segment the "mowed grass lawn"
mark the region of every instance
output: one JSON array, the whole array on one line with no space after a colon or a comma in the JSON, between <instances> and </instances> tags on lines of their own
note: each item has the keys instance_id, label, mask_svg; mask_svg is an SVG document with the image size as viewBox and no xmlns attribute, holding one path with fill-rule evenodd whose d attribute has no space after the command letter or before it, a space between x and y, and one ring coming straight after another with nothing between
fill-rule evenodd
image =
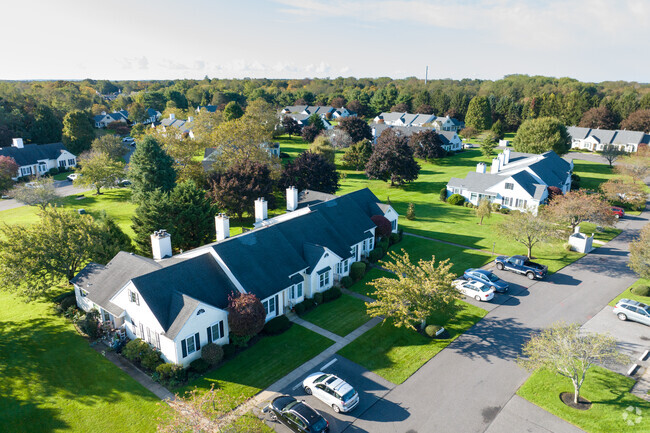
<instances>
[{"instance_id":1,"label":"mowed grass lawn","mask_svg":"<svg viewBox=\"0 0 650 433\"><path fill-rule=\"evenodd\" d=\"M236 405L253 396L332 345L332 341L301 326L294 324L289 330L280 335L264 337L255 344L224 363L221 367L192 382L182 389L180 393L196 388L208 390L213 384L235 399Z\"/></svg>"},{"instance_id":2,"label":"mowed grass lawn","mask_svg":"<svg viewBox=\"0 0 650 433\"><path fill-rule=\"evenodd\" d=\"M400 384L459 336L465 332L481 319L487 312L482 309L461 301L463 309L450 319L446 317L431 317L428 323L434 323L444 326L449 333L449 338L443 339L430 339L413 330L404 328L397 328L389 321L384 322L377 325L343 348L338 353L396 384Z\"/></svg>"},{"instance_id":3,"label":"mowed grass lawn","mask_svg":"<svg viewBox=\"0 0 650 433\"><path fill-rule=\"evenodd\" d=\"M124 232L133 239L134 233L131 227L131 219L137 206L130 201L131 193L130 189L121 188L119 189L108 189L98 196L93 194L93 191L86 192L83 199L78 199L76 195L59 198L54 203L66 209L72 210L83 209L91 215L96 216L102 211L106 211L107 214L112 217ZM21 207L8 210L0 211L0 221L9 224L30 224L38 221L38 207L34 206L23 206Z\"/></svg>"},{"instance_id":4,"label":"mowed grass lawn","mask_svg":"<svg viewBox=\"0 0 650 433\"><path fill-rule=\"evenodd\" d=\"M67 320L54 314L49 303L39 302L25 303L13 295L0 291L0 355L0 431L7 432L122 432L130 431L145 432L155 432L157 419L166 408L155 396L90 347L87 341L81 337Z\"/></svg>"},{"instance_id":5,"label":"mowed grass lawn","mask_svg":"<svg viewBox=\"0 0 650 433\"><path fill-rule=\"evenodd\" d=\"M615 432L636 433L645 433L650 431L650 402L641 399L628 392L634 383L633 379L613 372L600 367L594 367L589 372L581 389L580 395L592 402L592 406L589 410L583 411L568 407L561 400L559 396L563 391L573 393L573 386L570 380L546 370L535 372L519 390L517 394L549 412L569 422L590 433L611 433ZM636 414L637 408L642 416Z\"/></svg>"},{"instance_id":6,"label":"mowed grass lawn","mask_svg":"<svg viewBox=\"0 0 650 433\"><path fill-rule=\"evenodd\" d=\"M631 292L633 288L641 285L650 286L650 280L641 278L637 281L622 293L612 300L609 304L611 306L615 306L618 301L623 298L634 300L650 305L650 297L645 296L641 296Z\"/></svg>"},{"instance_id":7,"label":"mowed grass lawn","mask_svg":"<svg viewBox=\"0 0 650 433\"><path fill-rule=\"evenodd\" d=\"M306 320L320 327L340 336L345 336L367 322L370 318L366 313L366 306L364 301L354 297L345 294L333 301L318 306L301 317Z\"/></svg>"}]
</instances>

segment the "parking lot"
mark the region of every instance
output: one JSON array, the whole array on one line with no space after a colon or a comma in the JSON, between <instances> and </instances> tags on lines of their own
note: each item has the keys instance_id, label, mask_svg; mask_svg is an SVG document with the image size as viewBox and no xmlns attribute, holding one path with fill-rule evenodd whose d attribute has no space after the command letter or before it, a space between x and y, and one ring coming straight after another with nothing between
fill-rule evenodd
<instances>
[{"instance_id":1,"label":"parking lot","mask_svg":"<svg viewBox=\"0 0 650 433\"><path fill-rule=\"evenodd\" d=\"M392 389L395 385L375 374L368 371L357 364L337 355L325 362L317 371L335 374L355 388L359 395L359 403L350 413L335 413L333 409L312 395L307 395L302 386L302 378L281 390L282 394L290 395L299 400L303 400L327 419L332 433L347 431L354 431L347 428L358 418L364 419L364 412L382 398L386 393ZM408 417L408 410L390 410L391 419L381 420L385 422L398 422ZM267 424L271 425L275 431L285 433L290 431L287 427L278 422L272 422L267 418Z\"/></svg>"}]
</instances>

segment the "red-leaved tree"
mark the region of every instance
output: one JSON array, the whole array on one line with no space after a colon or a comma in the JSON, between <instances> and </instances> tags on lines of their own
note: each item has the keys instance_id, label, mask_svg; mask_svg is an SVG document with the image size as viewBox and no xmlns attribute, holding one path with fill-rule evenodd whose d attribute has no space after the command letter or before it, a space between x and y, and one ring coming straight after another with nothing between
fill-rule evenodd
<instances>
[{"instance_id":1,"label":"red-leaved tree","mask_svg":"<svg viewBox=\"0 0 650 433\"><path fill-rule=\"evenodd\" d=\"M549 186L547 190L548 194L548 200L549 202L553 200L556 196L560 196L564 194L563 193L562 191L559 187L553 186Z\"/></svg>"},{"instance_id":2,"label":"red-leaved tree","mask_svg":"<svg viewBox=\"0 0 650 433\"><path fill-rule=\"evenodd\" d=\"M0 193L9 190L13 186L13 182L12 177L16 177L19 167L13 158L6 156L0 156Z\"/></svg>"},{"instance_id":3,"label":"red-leaved tree","mask_svg":"<svg viewBox=\"0 0 650 433\"><path fill-rule=\"evenodd\" d=\"M251 293L245 294L237 294L229 296L228 319L230 335L248 339L254 336L260 332L265 325L266 312L264 307L258 297Z\"/></svg>"},{"instance_id":4,"label":"red-leaved tree","mask_svg":"<svg viewBox=\"0 0 650 433\"><path fill-rule=\"evenodd\" d=\"M370 218L376 226L375 234L380 237L386 237L390 235L392 231L392 227L390 222L385 216L381 215L375 215Z\"/></svg>"}]
</instances>

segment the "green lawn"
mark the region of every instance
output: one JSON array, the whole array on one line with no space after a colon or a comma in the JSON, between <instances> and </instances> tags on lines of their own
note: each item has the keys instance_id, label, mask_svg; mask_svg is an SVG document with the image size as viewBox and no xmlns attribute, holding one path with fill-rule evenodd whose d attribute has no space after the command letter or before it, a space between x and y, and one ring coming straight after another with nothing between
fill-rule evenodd
<instances>
[{"instance_id":1,"label":"green lawn","mask_svg":"<svg viewBox=\"0 0 650 433\"><path fill-rule=\"evenodd\" d=\"M53 179L58 181L62 180L66 180L68 175L69 175L73 172L64 172L62 173L57 173L57 174L53 176Z\"/></svg>"},{"instance_id":2,"label":"green lawn","mask_svg":"<svg viewBox=\"0 0 650 433\"><path fill-rule=\"evenodd\" d=\"M201 389L209 389L212 383L221 388L228 394L236 398L237 404L256 394L332 345L332 341L301 326L294 324L290 329L281 335L264 337L255 344L228 361L215 371L210 372L186 386L182 391L197 387Z\"/></svg>"},{"instance_id":3,"label":"green lawn","mask_svg":"<svg viewBox=\"0 0 650 433\"><path fill-rule=\"evenodd\" d=\"M67 320L53 313L49 303L39 302L24 303L13 295L0 291L0 302L3 306L0 316L0 407L0 430L8 432L124 432L129 431L156 432L156 420L165 406L159 406L157 398L90 347L87 341L81 337Z\"/></svg>"},{"instance_id":4,"label":"green lawn","mask_svg":"<svg viewBox=\"0 0 650 433\"><path fill-rule=\"evenodd\" d=\"M610 433L614 432L639 433L650 431L650 402L641 399L628 393L634 383L633 379L629 378L599 367L595 367L589 371L581 391L581 396L592 402L592 407L586 411L576 410L565 405L559 398L559 394L563 392L573 392L573 386L569 379L554 374L548 371L539 371L533 374L519 390L519 395L555 415L569 422L590 433ZM642 416L638 416L627 408L637 409L641 411ZM626 419L632 422L627 424Z\"/></svg>"},{"instance_id":5,"label":"green lawn","mask_svg":"<svg viewBox=\"0 0 650 433\"><path fill-rule=\"evenodd\" d=\"M646 286L650 285L650 280L645 279L641 278L633 284L622 293L612 300L609 304L611 306L615 306L618 301L622 298L625 298L638 301L646 304L650 305L650 297L640 296L635 294L631 292L631 289L637 286L642 285L646 285Z\"/></svg>"},{"instance_id":6,"label":"green lawn","mask_svg":"<svg viewBox=\"0 0 650 433\"><path fill-rule=\"evenodd\" d=\"M383 277L394 278L394 274L387 272L377 268L372 268L363 278L355 283L349 290L353 291L362 295L374 298L374 293L375 289L369 283L375 279Z\"/></svg>"},{"instance_id":7,"label":"green lawn","mask_svg":"<svg viewBox=\"0 0 650 433\"><path fill-rule=\"evenodd\" d=\"M359 364L390 381L396 384L402 383L425 363L432 358L456 338L477 323L487 312L484 310L461 301L464 308L456 316L449 320L443 317L432 317L429 323L435 323L443 325L449 332L451 338L438 340L425 337L415 331L403 328L396 328L390 322L380 323L338 352L341 355Z\"/></svg>"},{"instance_id":8,"label":"green lawn","mask_svg":"<svg viewBox=\"0 0 650 433\"><path fill-rule=\"evenodd\" d=\"M343 294L339 299L320 305L316 308L302 316L302 318L322 328L341 336L345 336L367 322L370 318L366 313L366 309L365 302L355 297Z\"/></svg>"},{"instance_id":9,"label":"green lawn","mask_svg":"<svg viewBox=\"0 0 650 433\"><path fill-rule=\"evenodd\" d=\"M83 194L85 198L78 200L76 195L61 198L56 200L56 203L66 209L75 210L82 208L92 215L97 215L100 211L105 210L108 215L114 218L116 222L124 232L132 238L134 237L134 233L131 227L131 218L135 211L136 205L130 201L130 189L121 188L119 189L110 189L106 190L99 196L93 195L92 191ZM0 221L9 224L29 224L38 221L37 212L38 208L34 206L23 206L18 208L2 211L0 211Z\"/></svg>"}]
</instances>

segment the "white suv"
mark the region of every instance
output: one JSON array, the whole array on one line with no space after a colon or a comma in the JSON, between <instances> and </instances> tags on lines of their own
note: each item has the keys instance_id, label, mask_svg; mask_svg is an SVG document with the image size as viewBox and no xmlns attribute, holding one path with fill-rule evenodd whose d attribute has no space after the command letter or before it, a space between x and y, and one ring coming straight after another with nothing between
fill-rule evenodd
<instances>
[{"instance_id":1,"label":"white suv","mask_svg":"<svg viewBox=\"0 0 650 433\"><path fill-rule=\"evenodd\" d=\"M357 392L346 382L334 375L321 372L310 374L303 382L303 387L306 393L313 395L331 407L336 412L347 412L353 409L359 402L359 397Z\"/></svg>"},{"instance_id":2,"label":"white suv","mask_svg":"<svg viewBox=\"0 0 650 433\"><path fill-rule=\"evenodd\" d=\"M646 325L650 325L650 306L647 305L640 302L624 298L619 300L613 310L614 313L617 314L618 318L623 321L628 320L640 322Z\"/></svg>"},{"instance_id":3,"label":"white suv","mask_svg":"<svg viewBox=\"0 0 650 433\"><path fill-rule=\"evenodd\" d=\"M462 279L454 280L452 284L461 292L468 297L472 297L478 301L488 301L493 299L495 293L494 290L483 283L478 281L470 281Z\"/></svg>"}]
</instances>

